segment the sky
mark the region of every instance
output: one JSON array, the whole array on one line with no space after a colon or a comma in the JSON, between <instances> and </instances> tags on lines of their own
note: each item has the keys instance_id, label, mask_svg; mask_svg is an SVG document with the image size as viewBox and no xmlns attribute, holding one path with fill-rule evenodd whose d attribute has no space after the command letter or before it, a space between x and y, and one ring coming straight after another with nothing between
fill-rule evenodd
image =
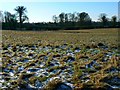
<instances>
[{"instance_id":1,"label":"sky","mask_svg":"<svg viewBox=\"0 0 120 90\"><path fill-rule=\"evenodd\" d=\"M12 14L16 13L14 9L15 8L18 6L23 6L27 8L27 13L25 14L27 14L29 18L29 22L47 22L52 21L52 17L53 15L57 15L57 17L60 13L64 12L65 13L70 13L79 12L79 13L83 12L87 12L92 19L93 21L97 21L99 17L100 13L106 13L108 18L110 18L115 15L118 16L118 2L0 2L0 11L1 9L4 13L4 11L8 11L12 13Z\"/></svg>"}]
</instances>

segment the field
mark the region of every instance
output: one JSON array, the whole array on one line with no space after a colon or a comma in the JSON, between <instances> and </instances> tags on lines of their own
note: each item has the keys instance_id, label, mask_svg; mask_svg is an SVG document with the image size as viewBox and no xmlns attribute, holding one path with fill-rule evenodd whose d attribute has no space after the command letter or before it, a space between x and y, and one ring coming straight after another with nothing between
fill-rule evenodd
<instances>
[{"instance_id":1,"label":"field","mask_svg":"<svg viewBox=\"0 0 120 90\"><path fill-rule=\"evenodd\" d=\"M112 89L119 89L120 87L120 70L119 66L120 54L119 54L117 49L118 43L118 29L108 29L74 30L70 30L48 31L22 31L6 30L2 31L2 58L0 59L2 62L1 66L2 70L0 73L2 76L0 81L1 85L0 83L1 90L11 89L22 90L22 89L27 90L36 90L40 89L49 90L66 90L65 87L68 90L79 90L87 88Z\"/></svg>"},{"instance_id":2,"label":"field","mask_svg":"<svg viewBox=\"0 0 120 90\"><path fill-rule=\"evenodd\" d=\"M40 31L42 32L36 31L13 31L9 30L5 31L2 31L2 38L3 44L14 44L12 43L17 44L38 44L40 40L41 42L42 40L42 44L50 44L54 45L68 43L73 44L79 46L84 44L89 45L91 44L91 42L99 43L99 42L112 45L117 45L118 35L118 29L95 29L93 30L63 30L65 31L61 30L60 30L56 32L57 31Z\"/></svg>"}]
</instances>

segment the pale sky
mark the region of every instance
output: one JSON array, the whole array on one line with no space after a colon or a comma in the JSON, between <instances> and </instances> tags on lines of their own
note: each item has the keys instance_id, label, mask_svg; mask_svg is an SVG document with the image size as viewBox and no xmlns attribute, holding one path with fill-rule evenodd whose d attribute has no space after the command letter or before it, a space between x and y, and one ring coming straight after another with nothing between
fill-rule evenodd
<instances>
[{"instance_id":1,"label":"pale sky","mask_svg":"<svg viewBox=\"0 0 120 90\"><path fill-rule=\"evenodd\" d=\"M68 13L79 12L79 13L83 12L87 12L89 14L93 21L94 21L98 20L100 13L106 13L108 18L110 18L114 15L118 16L118 2L0 2L1 6L0 4L0 8L4 13L4 11L8 11L12 13L13 14L15 13L14 8L17 6L22 6L26 7L28 12L26 14L28 15L30 23L31 22L47 22L52 21L52 17L53 15L57 15L57 17L60 13L65 12L63 13Z\"/></svg>"}]
</instances>

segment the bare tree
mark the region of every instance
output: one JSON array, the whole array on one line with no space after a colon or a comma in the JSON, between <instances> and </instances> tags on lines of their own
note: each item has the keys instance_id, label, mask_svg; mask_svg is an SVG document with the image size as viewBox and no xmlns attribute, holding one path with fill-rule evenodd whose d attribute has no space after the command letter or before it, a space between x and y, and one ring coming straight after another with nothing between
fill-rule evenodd
<instances>
[{"instance_id":1,"label":"bare tree","mask_svg":"<svg viewBox=\"0 0 120 90\"><path fill-rule=\"evenodd\" d=\"M58 18L55 14L53 17L54 18L52 18L55 23L58 23Z\"/></svg>"},{"instance_id":2,"label":"bare tree","mask_svg":"<svg viewBox=\"0 0 120 90\"><path fill-rule=\"evenodd\" d=\"M17 22L17 19L15 14L11 14L11 13L7 11L5 12L4 13L4 20L6 24L6 28L11 29L12 29L16 26Z\"/></svg>"},{"instance_id":3,"label":"bare tree","mask_svg":"<svg viewBox=\"0 0 120 90\"><path fill-rule=\"evenodd\" d=\"M65 18L65 14L64 13L60 13L62 14L59 14L60 22L63 23Z\"/></svg>"},{"instance_id":4,"label":"bare tree","mask_svg":"<svg viewBox=\"0 0 120 90\"><path fill-rule=\"evenodd\" d=\"M68 22L68 14L65 14L65 22Z\"/></svg>"},{"instance_id":5,"label":"bare tree","mask_svg":"<svg viewBox=\"0 0 120 90\"><path fill-rule=\"evenodd\" d=\"M113 22L113 26L116 26L117 18L117 16L112 16L111 22L112 21Z\"/></svg>"},{"instance_id":6,"label":"bare tree","mask_svg":"<svg viewBox=\"0 0 120 90\"><path fill-rule=\"evenodd\" d=\"M103 26L107 26L106 25L108 21L107 14L103 13L101 13L98 20L100 20L103 24Z\"/></svg>"}]
</instances>

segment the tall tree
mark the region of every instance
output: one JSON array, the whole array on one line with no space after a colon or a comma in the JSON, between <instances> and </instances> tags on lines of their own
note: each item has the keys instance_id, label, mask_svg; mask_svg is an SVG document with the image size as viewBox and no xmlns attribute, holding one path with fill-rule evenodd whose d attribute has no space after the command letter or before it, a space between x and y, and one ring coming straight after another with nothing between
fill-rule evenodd
<instances>
[{"instance_id":1,"label":"tall tree","mask_svg":"<svg viewBox=\"0 0 120 90\"><path fill-rule=\"evenodd\" d=\"M65 22L68 22L68 14L66 12L65 17Z\"/></svg>"},{"instance_id":2,"label":"tall tree","mask_svg":"<svg viewBox=\"0 0 120 90\"><path fill-rule=\"evenodd\" d=\"M103 24L103 26L106 26L108 21L107 14L103 13L101 13L99 17L99 19Z\"/></svg>"},{"instance_id":3,"label":"tall tree","mask_svg":"<svg viewBox=\"0 0 120 90\"><path fill-rule=\"evenodd\" d=\"M17 13L19 18L20 28L22 27L22 23L27 20L28 20L28 18L26 14L27 11L25 7L23 6L18 6L14 9Z\"/></svg>"},{"instance_id":4,"label":"tall tree","mask_svg":"<svg viewBox=\"0 0 120 90\"><path fill-rule=\"evenodd\" d=\"M65 18L65 14L64 13L61 13L60 15L59 13L60 23L63 23Z\"/></svg>"},{"instance_id":5,"label":"tall tree","mask_svg":"<svg viewBox=\"0 0 120 90\"><path fill-rule=\"evenodd\" d=\"M114 28L116 25L117 20L117 16L112 16L111 22L112 20L113 23Z\"/></svg>"},{"instance_id":6,"label":"tall tree","mask_svg":"<svg viewBox=\"0 0 120 90\"><path fill-rule=\"evenodd\" d=\"M55 14L53 17L54 18L52 18L55 23L58 23L58 18Z\"/></svg>"},{"instance_id":7,"label":"tall tree","mask_svg":"<svg viewBox=\"0 0 120 90\"><path fill-rule=\"evenodd\" d=\"M84 24L87 22L91 22L91 19L89 15L87 14L89 13L83 12L82 13L78 13L79 20L78 20L82 26Z\"/></svg>"},{"instance_id":8,"label":"tall tree","mask_svg":"<svg viewBox=\"0 0 120 90\"><path fill-rule=\"evenodd\" d=\"M4 17L5 21L4 19L6 26L6 28L9 29L15 29L16 27L15 26L17 25L17 21L16 16L15 14L11 14L11 13L6 11L5 13L4 11Z\"/></svg>"},{"instance_id":9,"label":"tall tree","mask_svg":"<svg viewBox=\"0 0 120 90\"><path fill-rule=\"evenodd\" d=\"M75 22L75 16L76 12L72 13L69 13L69 21L74 22Z\"/></svg>"},{"instance_id":10,"label":"tall tree","mask_svg":"<svg viewBox=\"0 0 120 90\"><path fill-rule=\"evenodd\" d=\"M5 22L8 23L9 22L11 17L11 13L6 11L4 13Z\"/></svg>"}]
</instances>

